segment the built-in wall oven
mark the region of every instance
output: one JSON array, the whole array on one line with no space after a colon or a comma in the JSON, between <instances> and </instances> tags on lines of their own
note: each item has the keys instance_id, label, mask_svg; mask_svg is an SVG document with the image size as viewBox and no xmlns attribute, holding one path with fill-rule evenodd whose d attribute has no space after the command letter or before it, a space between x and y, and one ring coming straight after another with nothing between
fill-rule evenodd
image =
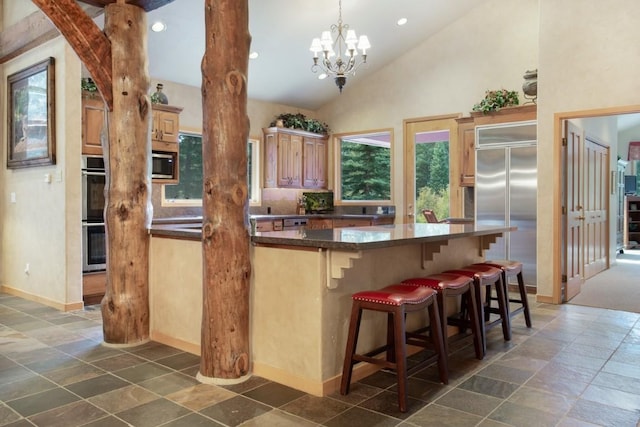
<instances>
[{"instance_id":1,"label":"built-in wall oven","mask_svg":"<svg viewBox=\"0 0 640 427\"><path fill-rule=\"evenodd\" d=\"M106 271L106 239L104 217L105 198L104 193L106 174L103 157L94 156L82 156L82 224L83 246L83 272Z\"/></svg>"}]
</instances>

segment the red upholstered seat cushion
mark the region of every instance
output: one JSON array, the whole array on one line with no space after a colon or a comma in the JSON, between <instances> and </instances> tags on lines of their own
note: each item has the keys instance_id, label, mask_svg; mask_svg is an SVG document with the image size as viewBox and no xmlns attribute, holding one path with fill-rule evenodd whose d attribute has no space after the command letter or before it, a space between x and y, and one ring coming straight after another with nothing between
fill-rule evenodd
<instances>
[{"instance_id":1,"label":"red upholstered seat cushion","mask_svg":"<svg viewBox=\"0 0 640 427\"><path fill-rule=\"evenodd\" d=\"M490 279L497 276L501 275L501 269L487 265L476 264L472 264L458 269L445 271L445 273L461 274L470 277L476 276L480 279Z\"/></svg>"},{"instance_id":2,"label":"red upholstered seat cushion","mask_svg":"<svg viewBox=\"0 0 640 427\"><path fill-rule=\"evenodd\" d=\"M428 287L436 290L451 289L457 289L465 286L472 282L472 278L466 275L447 273L440 273L427 276L407 279L401 283L405 283Z\"/></svg>"},{"instance_id":3,"label":"red upholstered seat cushion","mask_svg":"<svg viewBox=\"0 0 640 427\"><path fill-rule=\"evenodd\" d=\"M351 298L355 301L363 301L388 305L420 304L433 297L436 293L433 289L406 284L394 284L378 290L364 291L353 294Z\"/></svg>"},{"instance_id":4,"label":"red upholstered seat cushion","mask_svg":"<svg viewBox=\"0 0 640 427\"><path fill-rule=\"evenodd\" d=\"M505 270L508 273L517 273L522 271L522 264L520 261L506 260L490 260L482 263L477 263L480 265L487 265Z\"/></svg>"}]
</instances>

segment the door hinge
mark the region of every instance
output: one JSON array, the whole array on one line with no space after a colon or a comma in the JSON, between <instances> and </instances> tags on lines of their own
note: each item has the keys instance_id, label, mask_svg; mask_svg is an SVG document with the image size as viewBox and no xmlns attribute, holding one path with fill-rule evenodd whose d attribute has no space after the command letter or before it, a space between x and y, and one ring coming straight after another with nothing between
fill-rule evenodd
<instances>
[{"instance_id":1,"label":"door hinge","mask_svg":"<svg viewBox=\"0 0 640 427\"><path fill-rule=\"evenodd\" d=\"M562 139L562 146L567 146L567 139L568 138L564 137Z\"/></svg>"},{"instance_id":2,"label":"door hinge","mask_svg":"<svg viewBox=\"0 0 640 427\"><path fill-rule=\"evenodd\" d=\"M566 207L564 205L562 208L562 215L566 215L567 211Z\"/></svg>"},{"instance_id":3,"label":"door hinge","mask_svg":"<svg viewBox=\"0 0 640 427\"><path fill-rule=\"evenodd\" d=\"M566 283L567 281L567 276L563 274L561 277L561 282Z\"/></svg>"}]
</instances>

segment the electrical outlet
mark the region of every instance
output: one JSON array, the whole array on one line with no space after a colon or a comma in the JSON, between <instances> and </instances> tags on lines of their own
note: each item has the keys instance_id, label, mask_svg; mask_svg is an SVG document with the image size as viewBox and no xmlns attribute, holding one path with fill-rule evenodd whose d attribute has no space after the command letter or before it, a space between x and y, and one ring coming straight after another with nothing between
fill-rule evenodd
<instances>
[{"instance_id":1,"label":"electrical outlet","mask_svg":"<svg viewBox=\"0 0 640 427\"><path fill-rule=\"evenodd\" d=\"M30 271L30 265L31 264L27 263L25 265L24 273L28 275L29 275Z\"/></svg>"},{"instance_id":2,"label":"electrical outlet","mask_svg":"<svg viewBox=\"0 0 640 427\"><path fill-rule=\"evenodd\" d=\"M10 199L11 203L16 203L16 194L15 192L11 192L10 195Z\"/></svg>"}]
</instances>

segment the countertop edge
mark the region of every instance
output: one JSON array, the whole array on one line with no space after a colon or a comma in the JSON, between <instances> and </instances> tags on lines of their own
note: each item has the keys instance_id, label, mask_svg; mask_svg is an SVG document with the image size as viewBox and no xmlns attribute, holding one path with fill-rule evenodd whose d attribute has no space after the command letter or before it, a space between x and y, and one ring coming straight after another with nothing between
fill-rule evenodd
<instances>
[{"instance_id":1,"label":"countertop edge","mask_svg":"<svg viewBox=\"0 0 640 427\"><path fill-rule=\"evenodd\" d=\"M423 243L438 242L468 237L477 237L494 235L516 230L516 227L495 227L493 228L455 231L444 234L402 238L382 241L362 242L340 242L308 238L286 237L274 235L270 232L260 232L250 236L251 244L255 246L261 245L329 249L355 251ZM148 231L152 237L169 238L198 241L202 241L202 234L200 229L170 225L155 225ZM393 229L396 225L382 225L384 226L353 227L352 230L368 231L367 229L382 231L388 227ZM291 233L305 233L301 229ZM450 227L443 224L442 227Z\"/></svg>"}]
</instances>

